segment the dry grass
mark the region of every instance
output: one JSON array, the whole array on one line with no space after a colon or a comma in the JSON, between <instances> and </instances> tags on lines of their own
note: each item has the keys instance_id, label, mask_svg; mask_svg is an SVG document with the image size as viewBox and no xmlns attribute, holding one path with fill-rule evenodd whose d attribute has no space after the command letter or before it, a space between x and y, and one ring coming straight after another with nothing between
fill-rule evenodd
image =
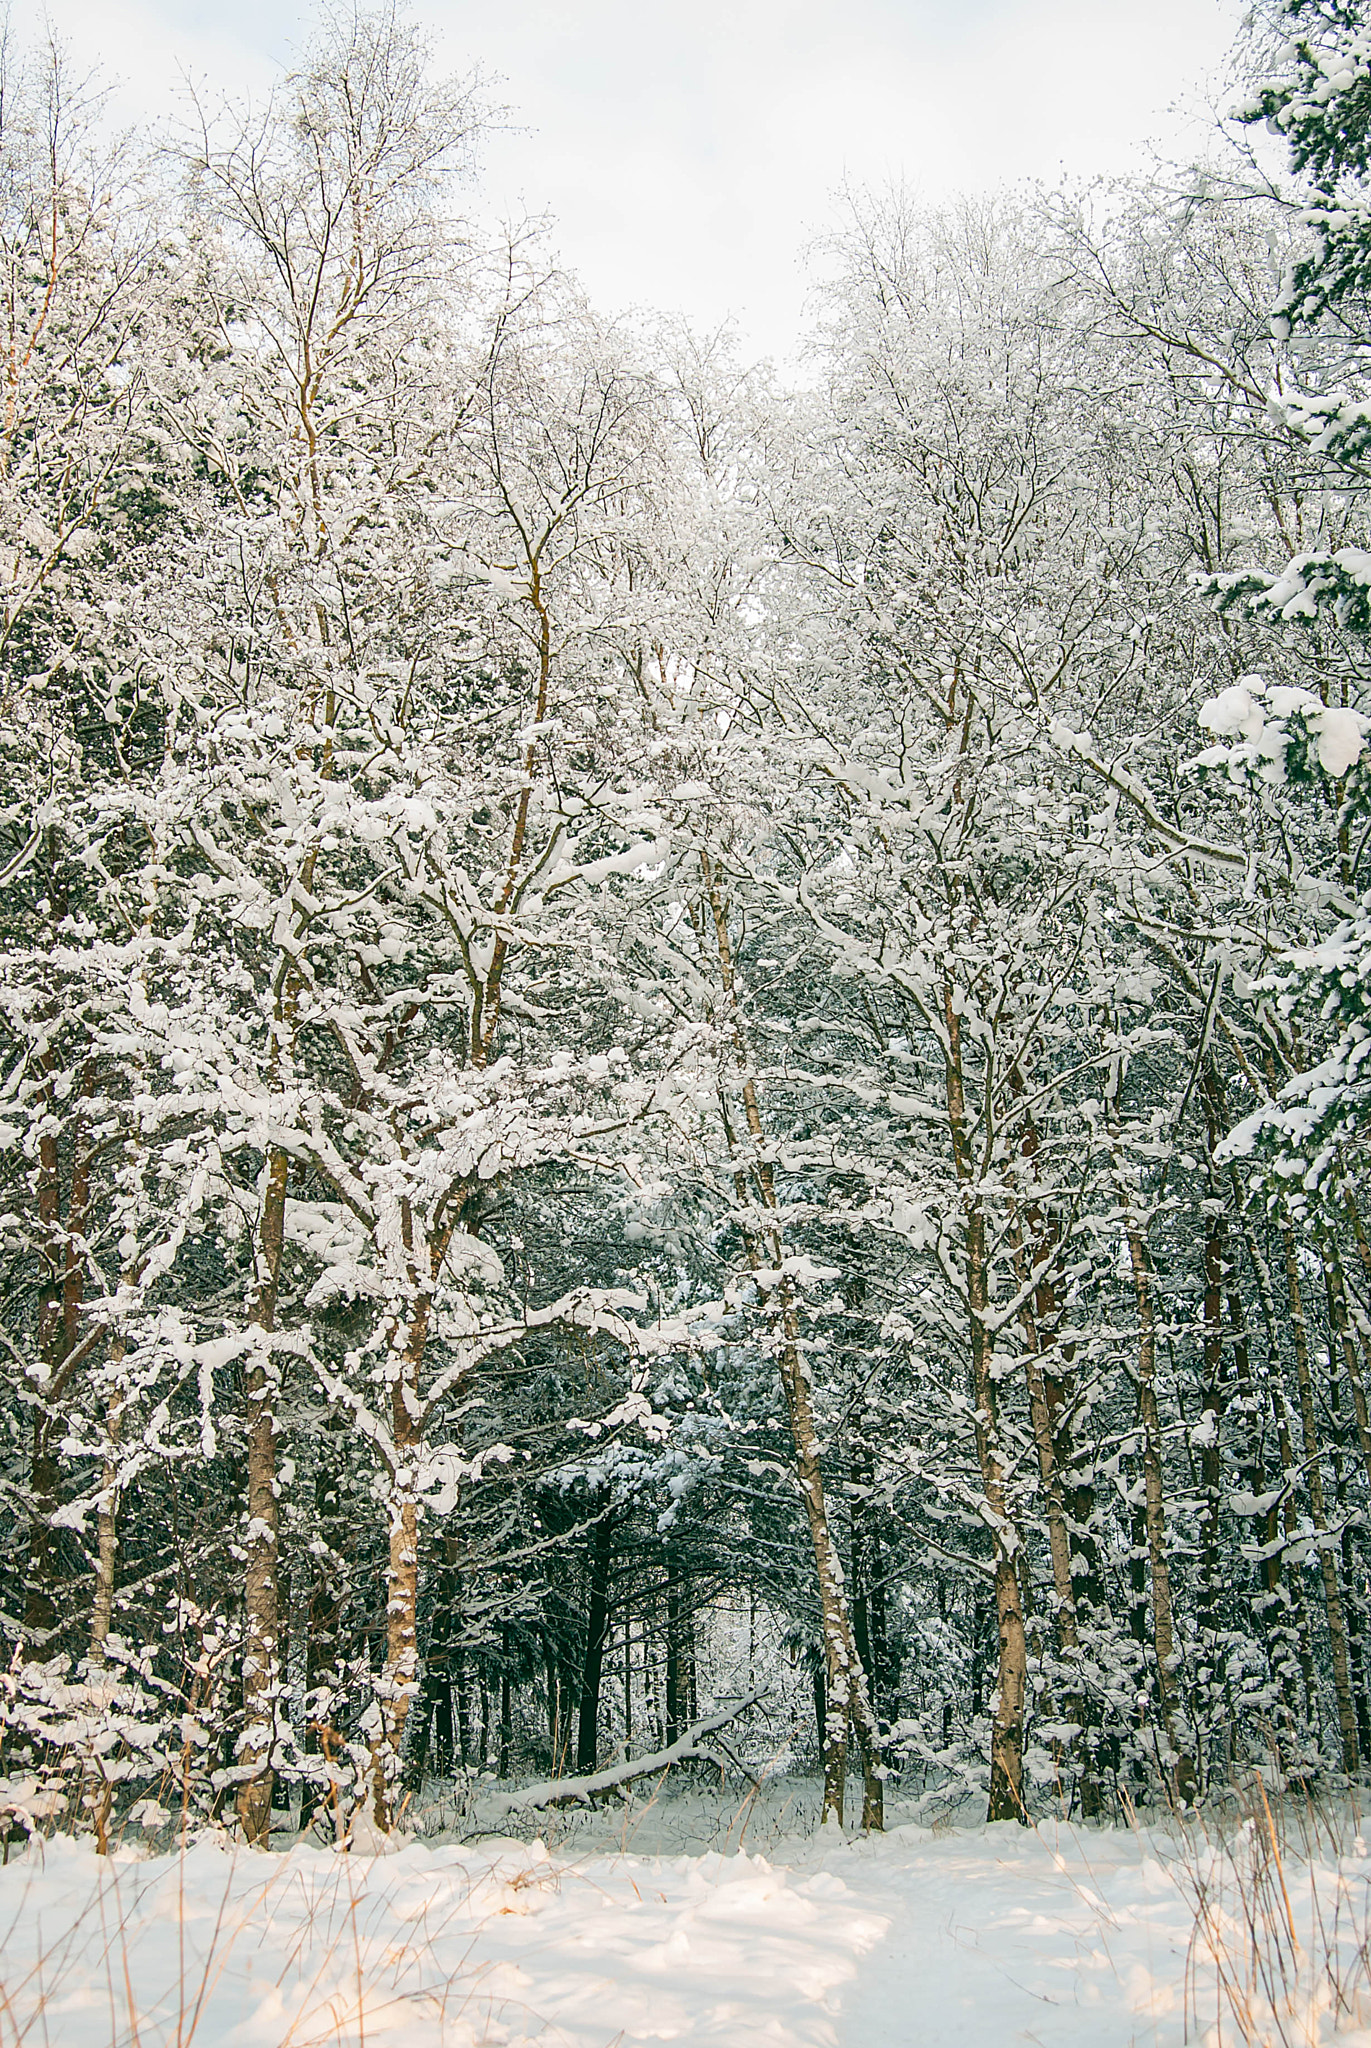
<instances>
[{"instance_id":1,"label":"dry grass","mask_svg":"<svg viewBox=\"0 0 1371 2048\"><path fill-rule=\"evenodd\" d=\"M262 1880L243 1884L244 1857L230 1857L216 1893L200 1885L190 1907L184 1853L171 1862L127 1865L101 1859L85 1904L67 1925L38 1929L37 1954L29 1964L16 1964L15 1929L36 1910L26 1887L0 1937L0 2048L35 2048L79 2042L81 2048L195 2048L223 2032L226 2000L242 2018L241 1995L277 2000L280 2033L274 2048L360 2048L422 2022L425 2035L462 2048L487 2036L492 2005L537 2038L555 2039L538 2015L513 2012L507 1997L492 1999L472 1954L484 1917L471 1917L474 1883L490 1883L490 1872L414 1913L400 1914L383 1864L340 1856L331 1870L301 1869L283 1858ZM517 1897L513 1905L493 1900L484 1918L519 1909L517 1893L535 1883L556 1880L550 1871L520 1871L502 1888ZM64 1996L78 1978L88 1996L77 2011Z\"/></svg>"},{"instance_id":2,"label":"dry grass","mask_svg":"<svg viewBox=\"0 0 1371 2048\"><path fill-rule=\"evenodd\" d=\"M1172 1872L1195 1918L1186 1961L1187 2037L1203 2039L1207 2048L1318 2048L1341 2033L1371 2024L1371 1877L1359 1808L1351 1798L1270 1797L1259 1773L1239 1794L1236 1810L1222 1819L1177 1818Z\"/></svg>"}]
</instances>

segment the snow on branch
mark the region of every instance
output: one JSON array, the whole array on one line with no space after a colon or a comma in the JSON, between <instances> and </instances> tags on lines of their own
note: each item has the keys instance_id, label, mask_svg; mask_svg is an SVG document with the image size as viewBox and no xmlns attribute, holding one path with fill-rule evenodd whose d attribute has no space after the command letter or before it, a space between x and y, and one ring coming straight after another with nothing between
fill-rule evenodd
<instances>
[{"instance_id":1,"label":"snow on branch","mask_svg":"<svg viewBox=\"0 0 1371 2048\"><path fill-rule=\"evenodd\" d=\"M657 1751L584 1776L541 1782L499 1797L494 1808L498 1816L568 1804L592 1806L596 1795L689 1761L718 1762L718 1757L707 1745L706 1738L729 1724L758 1702L759 1694L753 1694L736 1705L695 1722L673 1743Z\"/></svg>"}]
</instances>

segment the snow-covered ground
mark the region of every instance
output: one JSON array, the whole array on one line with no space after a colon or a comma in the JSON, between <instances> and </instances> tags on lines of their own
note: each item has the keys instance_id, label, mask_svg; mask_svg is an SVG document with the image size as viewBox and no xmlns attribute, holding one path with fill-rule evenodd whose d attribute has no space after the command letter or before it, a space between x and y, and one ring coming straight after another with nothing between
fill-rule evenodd
<instances>
[{"instance_id":1,"label":"snow-covered ground","mask_svg":"<svg viewBox=\"0 0 1371 2048\"><path fill-rule=\"evenodd\" d=\"M1163 1833L1003 1827L933 1831L906 1823L879 1839L779 1835L763 1853L658 1854L576 1842L411 1843L388 1856L345 1855L301 1844L269 1859L203 1841L182 1856L97 1858L65 1840L34 1846L0 1873L0 2045L11 2048L354 2048L401 2041L405 2048L626 2048L635 2043L708 2043L720 2048L1050 2048L1167 2048L1186 2039L1186 1958L1194 1915L1177 1880L1177 1842ZM1212 1977L1201 1956L1191 1984L1200 2009L1188 2038L1202 2041L1214 2016Z\"/></svg>"}]
</instances>

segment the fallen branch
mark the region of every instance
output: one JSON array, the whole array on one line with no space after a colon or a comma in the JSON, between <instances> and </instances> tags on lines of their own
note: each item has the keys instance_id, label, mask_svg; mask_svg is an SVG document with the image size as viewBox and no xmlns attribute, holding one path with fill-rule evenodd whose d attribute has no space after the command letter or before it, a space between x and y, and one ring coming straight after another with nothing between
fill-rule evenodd
<instances>
[{"instance_id":1,"label":"fallen branch","mask_svg":"<svg viewBox=\"0 0 1371 2048\"><path fill-rule=\"evenodd\" d=\"M706 1747L706 1739L756 1704L759 1695L753 1695L733 1707L695 1722L675 1742L655 1752L591 1774L540 1783L499 1796L495 1811L500 1816L519 1811L538 1810L565 1804L591 1807L597 1793L608 1791L688 1761L720 1762L717 1754Z\"/></svg>"}]
</instances>

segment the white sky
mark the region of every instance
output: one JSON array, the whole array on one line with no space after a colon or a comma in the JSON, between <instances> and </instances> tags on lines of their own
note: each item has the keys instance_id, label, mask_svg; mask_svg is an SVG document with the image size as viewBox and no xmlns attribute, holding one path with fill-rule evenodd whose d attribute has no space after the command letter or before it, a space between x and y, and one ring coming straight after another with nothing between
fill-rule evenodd
<instances>
[{"instance_id":1,"label":"white sky","mask_svg":"<svg viewBox=\"0 0 1371 2048\"><path fill-rule=\"evenodd\" d=\"M418 0L414 14L438 33L441 58L455 71L477 64L500 79L498 91L521 130L489 138L482 186L499 211L551 212L561 253L607 312L637 304L684 311L702 325L732 317L750 348L785 356L803 320L805 243L824 227L837 186L903 179L927 197L1024 178L1128 170L1148 143L1182 154L1195 131L1186 118L1217 79L1243 7L1235 0L708 0ZM47 0L48 19L76 56L120 80L119 110L143 121L170 112L182 68L231 93L262 90L308 35L309 9L293 0Z\"/></svg>"}]
</instances>

